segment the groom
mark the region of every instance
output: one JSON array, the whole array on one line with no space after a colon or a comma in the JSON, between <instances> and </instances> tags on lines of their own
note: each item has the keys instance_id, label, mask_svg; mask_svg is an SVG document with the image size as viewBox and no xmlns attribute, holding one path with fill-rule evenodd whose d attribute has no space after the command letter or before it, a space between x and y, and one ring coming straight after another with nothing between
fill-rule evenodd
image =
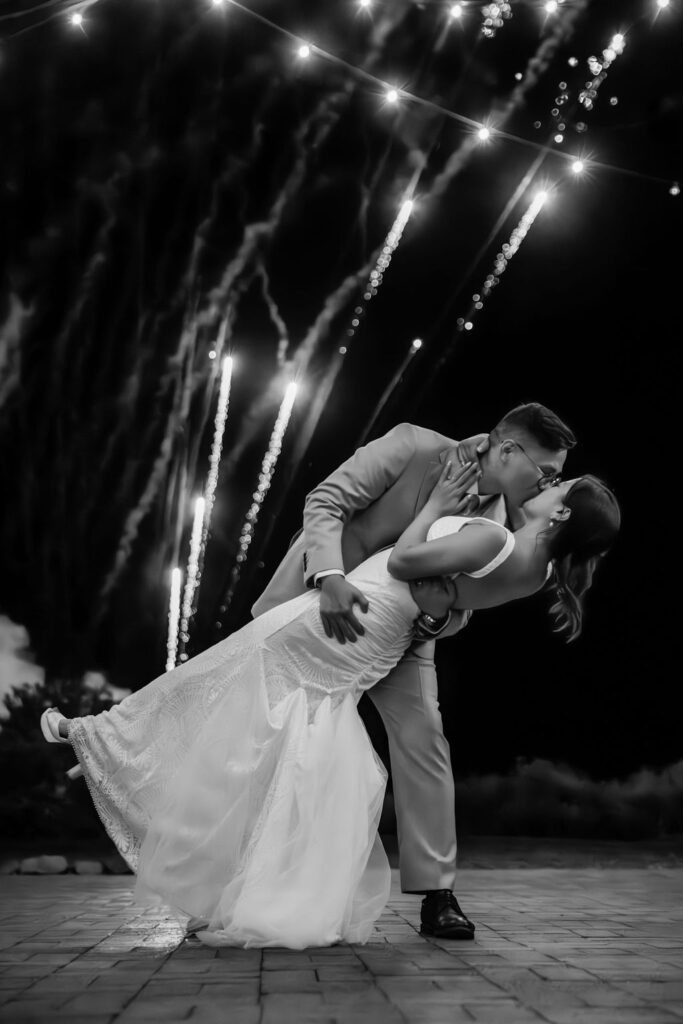
<instances>
[{"instance_id":1,"label":"groom","mask_svg":"<svg viewBox=\"0 0 683 1024\"><path fill-rule=\"evenodd\" d=\"M365 631L354 606L367 610L366 596L348 582L344 575L379 550L394 543L425 504L447 458L456 465L480 457L479 495L469 494L456 511L460 514L479 515L513 526L521 525L521 504L557 479L576 437L549 408L533 403L518 406L503 417L489 436L480 434L460 443L428 429L405 423L360 449L308 494L305 502L303 531L297 536L252 611L255 617L315 586L321 590L320 615L327 635L341 643L352 642ZM456 860L454 786L448 743L444 735L438 701L433 642L422 639L439 634L441 623L423 614L416 635L420 638L388 677L368 692L382 717L388 736L397 821L402 892L424 894L421 910L422 932L444 938L473 939L474 926L461 910L454 895ZM466 624L470 612L456 612L442 635L452 635Z\"/></svg>"}]
</instances>

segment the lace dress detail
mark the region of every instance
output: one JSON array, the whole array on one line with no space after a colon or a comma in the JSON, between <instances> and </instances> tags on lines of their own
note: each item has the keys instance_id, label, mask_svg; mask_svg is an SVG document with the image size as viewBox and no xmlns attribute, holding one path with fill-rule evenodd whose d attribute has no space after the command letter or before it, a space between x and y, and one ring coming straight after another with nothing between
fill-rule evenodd
<instances>
[{"instance_id":1,"label":"lace dress detail","mask_svg":"<svg viewBox=\"0 0 683 1024\"><path fill-rule=\"evenodd\" d=\"M202 917L211 922L203 941L242 945L289 945L294 948L337 941L365 941L388 896L389 869L376 833L386 778L355 709L362 692L386 676L410 646L417 609L407 585L389 576L387 549L370 558L348 577L367 596L370 608L363 620L366 632L356 643L343 645L326 637L319 614L319 593L314 590L268 612L208 650L142 688L108 712L72 720L70 738L102 822L128 865L138 874L137 897L163 901L178 913Z\"/></svg>"}]
</instances>

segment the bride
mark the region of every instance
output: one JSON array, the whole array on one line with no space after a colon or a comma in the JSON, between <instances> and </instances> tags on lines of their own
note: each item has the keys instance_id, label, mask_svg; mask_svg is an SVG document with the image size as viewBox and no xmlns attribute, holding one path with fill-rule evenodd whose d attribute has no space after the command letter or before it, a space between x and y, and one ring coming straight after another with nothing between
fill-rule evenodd
<instances>
[{"instance_id":1,"label":"bride","mask_svg":"<svg viewBox=\"0 0 683 1024\"><path fill-rule=\"evenodd\" d=\"M514 534L491 520L452 516L479 472L470 462L455 476L448 462L422 512L391 548L375 553L348 576L369 598L364 635L344 646L327 637L318 612L319 592L312 590L264 614L208 650L162 676L102 714L66 720L55 707L44 712L40 723L47 740L72 744L96 808L112 840L137 876L135 898L163 902L177 914L202 920L199 938L212 945L308 947L367 940L389 896L390 871L377 831L386 778L355 707L362 693L387 675L412 642L415 620L421 612L440 620L453 608L484 609L531 594L548 582L556 598L551 610L557 628L573 639L581 630L582 602L596 564L617 536L620 517L615 497L599 480L588 475L544 490L524 505L526 524Z\"/></svg>"}]
</instances>

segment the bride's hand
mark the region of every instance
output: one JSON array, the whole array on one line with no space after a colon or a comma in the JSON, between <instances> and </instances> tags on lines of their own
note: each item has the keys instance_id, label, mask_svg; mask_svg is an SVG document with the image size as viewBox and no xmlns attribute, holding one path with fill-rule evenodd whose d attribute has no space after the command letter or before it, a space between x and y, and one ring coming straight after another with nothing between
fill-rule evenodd
<instances>
[{"instance_id":1,"label":"bride's hand","mask_svg":"<svg viewBox=\"0 0 683 1024\"><path fill-rule=\"evenodd\" d=\"M453 468L452 463L448 460L428 500L427 504L437 517L444 515L469 515L477 507L478 501L475 495L469 494L468 490L474 485L482 474L477 461L468 462L456 472Z\"/></svg>"}]
</instances>

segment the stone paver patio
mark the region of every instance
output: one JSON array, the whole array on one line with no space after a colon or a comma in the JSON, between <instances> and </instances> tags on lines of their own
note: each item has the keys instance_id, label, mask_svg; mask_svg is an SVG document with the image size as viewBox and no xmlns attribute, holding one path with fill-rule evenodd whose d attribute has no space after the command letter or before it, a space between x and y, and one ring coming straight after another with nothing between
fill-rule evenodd
<instances>
[{"instance_id":1,"label":"stone paver patio","mask_svg":"<svg viewBox=\"0 0 683 1024\"><path fill-rule=\"evenodd\" d=\"M478 1021L488 1024L546 1021L554 1024L656 1024L683 1021L683 870L662 867L650 869L462 870L458 894L462 905L478 926L474 943L424 939L418 932L419 898L400 895L396 877L389 905L370 945L304 951L209 949L195 939L184 941L180 930L160 909L142 909L131 903L131 877L11 876L0 879L0 1021L34 1022L71 1021L92 1024L190 1021L194 1024L398 1024L455 1024Z\"/></svg>"}]
</instances>

